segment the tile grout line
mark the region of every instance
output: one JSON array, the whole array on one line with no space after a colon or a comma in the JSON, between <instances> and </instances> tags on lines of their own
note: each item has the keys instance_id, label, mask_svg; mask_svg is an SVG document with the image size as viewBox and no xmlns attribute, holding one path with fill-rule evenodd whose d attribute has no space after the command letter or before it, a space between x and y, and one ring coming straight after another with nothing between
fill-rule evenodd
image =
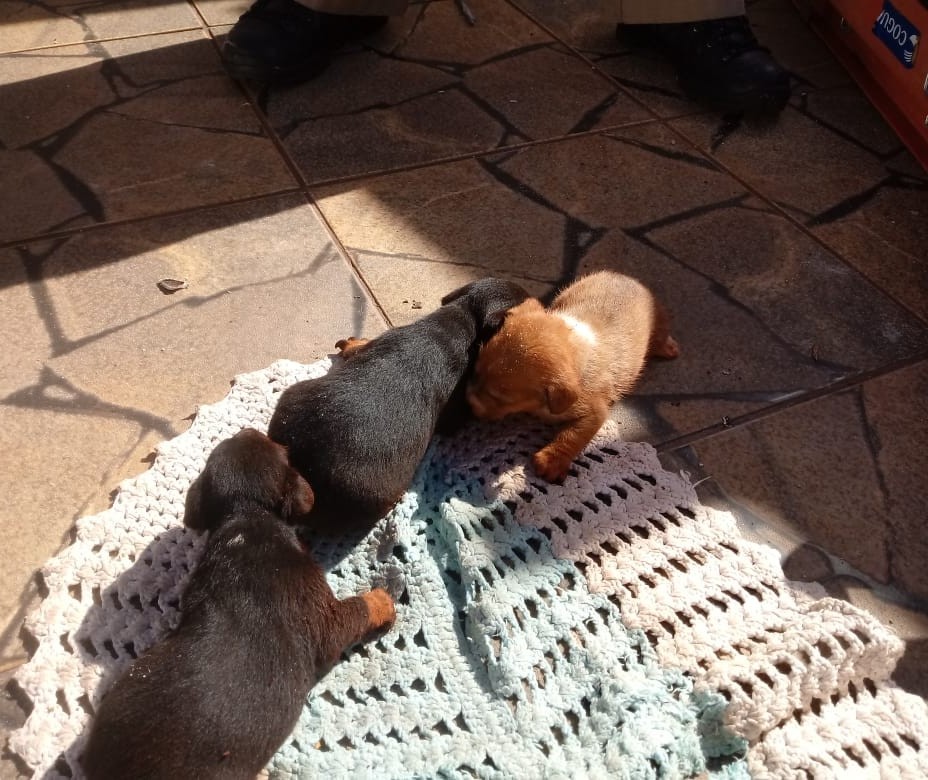
<instances>
[{"instance_id":1,"label":"tile grout line","mask_svg":"<svg viewBox=\"0 0 928 780\"><path fill-rule=\"evenodd\" d=\"M660 116L638 97L575 48L510 0L505 0L509 6L580 60L600 78L629 99L648 114L648 118L635 120L548 138L535 139L519 143L507 144L488 149L447 156L377 171L370 171L307 182L310 189L372 178L462 161L478 159L494 154L521 150L536 146L592 136L621 129L685 118L706 113L703 109L696 109L667 117Z\"/></svg>"},{"instance_id":2,"label":"tile grout line","mask_svg":"<svg viewBox=\"0 0 928 780\"><path fill-rule=\"evenodd\" d=\"M766 204L826 251L838 258L844 265L921 323L928 324L923 317L871 279L781 206L750 184L710 152L704 150L671 123L685 117L704 114L701 110L663 118L584 55L511 0L506 0L509 6L568 50L608 83L646 111L650 118L554 137L501 146L491 149L450 156L379 171L372 171L309 182L287 152L264 113L248 91L236 81L263 128L297 183L296 187L220 203L190 207L186 209L99 223L0 242L0 249L40 241L66 237L107 226L123 225L159 217L169 217L289 193L302 192L369 293L370 289L350 255L319 208L312 189L486 157L538 146L598 135L621 129L659 123L705 158L717 165L750 193ZM188 0L187 5L200 21L200 26L104 39L95 42L126 40L200 30L218 48L214 32L193 0ZM4 53L11 54L81 45L88 42L77 42ZM373 299L387 322L391 322L379 301Z\"/></svg>"},{"instance_id":3,"label":"tile grout line","mask_svg":"<svg viewBox=\"0 0 928 780\"><path fill-rule=\"evenodd\" d=\"M576 133L503 146L435 159L384 170L364 172L310 183L293 160L253 96L241 83L231 79L238 87L251 107L262 127L296 182L296 187L219 203L194 206L173 211L93 224L0 242L0 249L46 240L64 238L105 227L126 225L157 218L178 216L279 195L300 193L304 195L315 214L373 302L386 323L392 326L392 321L364 278L360 270L316 202L312 189L332 185L480 158L550 143L554 143L652 123L660 118L620 85L615 85L636 104L644 107L649 118L637 120ZM193 1L188 0L188 6L200 22L199 27L190 27L174 30L102 39L95 41L124 40L200 30L218 48L214 31ZM612 82L603 72L554 35L552 39L563 45L596 72L598 76ZM87 42L76 42L33 49L39 51L83 44ZM514 5L517 12L541 29L546 29Z\"/></svg>"},{"instance_id":4,"label":"tile grout line","mask_svg":"<svg viewBox=\"0 0 928 780\"><path fill-rule=\"evenodd\" d=\"M906 358L902 358L882 366L853 374L821 387L793 395L783 400L732 418L727 422L716 423L693 432L676 437L654 445L658 453L667 452L685 447L746 426L796 407L808 404L826 397L838 394L872 381L921 363L928 363L928 350L924 350Z\"/></svg>"},{"instance_id":5,"label":"tile grout line","mask_svg":"<svg viewBox=\"0 0 928 780\"><path fill-rule=\"evenodd\" d=\"M711 113L707 111L695 111L677 116L665 117L657 114L609 74L602 70L582 52L561 38L542 22L536 19L512 0L506 0L508 4L571 51L600 75L644 108L673 133L684 140L689 146L717 165L752 194L766 203L821 247L839 259L841 263L858 275L868 284L876 288L894 303L924 325L928 325L928 318L913 310L910 306L874 281L856 266L772 199L751 185L711 152L703 150L699 146L671 124L679 119ZM828 63L833 60L824 60L816 66ZM787 109L794 108L788 104Z\"/></svg>"},{"instance_id":6,"label":"tile grout line","mask_svg":"<svg viewBox=\"0 0 928 780\"><path fill-rule=\"evenodd\" d=\"M210 25L194 0L187 0L186 4L192 11L199 21L199 26L207 35L207 37L212 37L209 30Z\"/></svg>"},{"instance_id":7,"label":"tile grout line","mask_svg":"<svg viewBox=\"0 0 928 780\"><path fill-rule=\"evenodd\" d=\"M530 147L591 136L621 129L640 126L656 122L663 122L669 119L675 120L705 113L703 109L688 111L665 118L659 115L627 89L571 45L567 43L510 0L505 0L514 10L579 59L612 87L620 92L648 114L648 118L638 119L563 135L498 146L493 148L446 156L420 162L416 162L381 170L363 172L313 181L306 180L298 166L293 167L310 192L315 188L350 182L457 162L481 158L494 154L521 150ZM269 132L276 138L273 128L268 125ZM258 113L263 117L260 107L256 106Z\"/></svg>"},{"instance_id":8,"label":"tile grout line","mask_svg":"<svg viewBox=\"0 0 928 780\"><path fill-rule=\"evenodd\" d=\"M309 182L289 155L252 95L239 83L233 79L248 101L262 126L297 183L295 187L217 203L196 205L177 210L85 225L78 227L0 241L0 249L46 240L62 238L109 226L119 226L161 217L171 217L288 193L303 192L317 210L313 189L470 160L480 159L491 155L523 150L532 147L583 138L664 121L637 98L588 60L517 6L509 3L519 13L567 48L590 68L637 104L645 108L650 117L560 136L538 139L424 161L382 170L371 171ZM124 40L200 30L216 45L214 29L225 25L210 25L192 0L186 3L200 21L200 26L174 30L94 40L93 43L114 40ZM43 50L83 44L88 42L77 42L44 47L35 50ZM679 119L703 112L695 111L675 115L670 119Z\"/></svg>"},{"instance_id":9,"label":"tile grout line","mask_svg":"<svg viewBox=\"0 0 928 780\"><path fill-rule=\"evenodd\" d=\"M411 163L386 169L363 172L309 182L307 186L311 188L326 187L346 183L423 169L431 167L475 160L493 155L521 151L529 148L573 140L655 123L659 120L648 118L615 125L553 137L503 145L489 149L447 156L417 163ZM678 118L682 118L692 115L686 114Z\"/></svg>"},{"instance_id":10,"label":"tile grout line","mask_svg":"<svg viewBox=\"0 0 928 780\"><path fill-rule=\"evenodd\" d=\"M350 253L310 193L307 191L303 193L307 198L308 203L319 221L329 235L331 240L345 260L362 288L367 294L388 327L393 328L394 324L383 305L377 297Z\"/></svg>"},{"instance_id":11,"label":"tile grout line","mask_svg":"<svg viewBox=\"0 0 928 780\"><path fill-rule=\"evenodd\" d=\"M382 304L375 294L347 249L316 202L307 182L300 169L292 158L262 109L251 93L247 90L242 82L229 77L247 101L265 133L297 184L296 190L305 198L314 215L328 235L336 250L346 263L357 281L389 328L393 328L393 323ZM221 62L221 53L218 41L209 27L207 33Z\"/></svg>"},{"instance_id":12,"label":"tile grout line","mask_svg":"<svg viewBox=\"0 0 928 780\"><path fill-rule=\"evenodd\" d=\"M209 29L209 24L196 2L196 0L187 0L187 6L200 21L200 27L208 31Z\"/></svg>"},{"instance_id":13,"label":"tile grout line","mask_svg":"<svg viewBox=\"0 0 928 780\"><path fill-rule=\"evenodd\" d=\"M572 44L564 40L544 23L533 16L514 2L514 0L506 0L507 4L529 21L566 48L599 76L630 99L655 119L662 120L661 116L654 110L613 77L600 68L597 64L588 58Z\"/></svg>"},{"instance_id":14,"label":"tile grout line","mask_svg":"<svg viewBox=\"0 0 928 780\"><path fill-rule=\"evenodd\" d=\"M40 53L62 48L77 46L85 46L138 39L147 37L164 36L180 33L201 31L203 27L202 23L199 25L126 35L96 38L44 45L35 47L0 52L0 58L13 55Z\"/></svg>"},{"instance_id":15,"label":"tile grout line","mask_svg":"<svg viewBox=\"0 0 928 780\"><path fill-rule=\"evenodd\" d=\"M892 303L906 312L923 326L928 328L928 320L868 276L836 249L832 247L783 207L770 197L764 194L711 152L701 149L698 144L667 121L662 120L662 124L694 150L717 166L741 185L746 191L766 204L777 214L827 252L839 260L842 264L866 283L888 298ZM789 103L784 110L796 110Z\"/></svg>"},{"instance_id":16,"label":"tile grout line","mask_svg":"<svg viewBox=\"0 0 928 780\"><path fill-rule=\"evenodd\" d=\"M342 242L317 204L305 178L279 138L265 113L252 95L241 82L226 74L244 96L263 129L297 184L297 190L302 194L317 220L326 232L337 251L346 263L357 281L389 328L393 326L393 322ZM222 67L221 50L214 31L207 22L193 0L187 0L201 20L207 36L212 43Z\"/></svg>"},{"instance_id":17,"label":"tile grout line","mask_svg":"<svg viewBox=\"0 0 928 780\"><path fill-rule=\"evenodd\" d=\"M119 227L148 221L154 219L178 217L226 207L239 205L290 194L304 194L301 177L294 176L295 182L293 186L262 193L211 203L194 205L178 209L101 222L97 222L29 236L0 240L0 250L22 246L42 241L73 237L81 234L111 227ZM36 48L22 51L43 51L77 45L84 45L167 35L179 32L202 32L205 39L213 43L215 48L215 39L209 24L194 1L187 0L186 4L198 21L199 25L172 30L96 39ZM261 120L261 114L257 112L259 124L267 132L267 128ZM219 72L228 77L220 59ZM1 53L1 57L8 53Z\"/></svg>"},{"instance_id":18,"label":"tile grout line","mask_svg":"<svg viewBox=\"0 0 928 780\"><path fill-rule=\"evenodd\" d=\"M282 154L286 166L297 181L294 186L279 190L215 203L195 205L172 211L159 212L103 222L97 222L50 232L0 241L0 249L48 239L60 238L110 226L119 226L161 217L170 217L257 200L282 194L311 193L313 189L355 182L483 158L498 154L523 151L527 149L613 133L617 131L663 123L660 119L641 119L622 124L608 126L565 135L513 144L384 169L364 172L314 181L306 181L299 170L292 165L289 156ZM241 90L257 115L260 123L280 153L276 132L264 120L263 112L255 106L246 90ZM682 114L673 118L685 118L695 114Z\"/></svg>"},{"instance_id":19,"label":"tile grout line","mask_svg":"<svg viewBox=\"0 0 928 780\"><path fill-rule=\"evenodd\" d=\"M179 209L102 222L95 222L71 228L48 232L32 236L0 241L0 250L9 249L39 242L71 237L112 227L120 227L162 218L173 218L233 206L241 205L262 200L288 195L303 194L299 185L283 189L212 203L190 206Z\"/></svg>"},{"instance_id":20,"label":"tile grout line","mask_svg":"<svg viewBox=\"0 0 928 780\"><path fill-rule=\"evenodd\" d=\"M541 139L499 147L493 150L448 157L389 170L331 179L311 183L306 180L299 168L292 160L262 111L253 102L249 94L249 99L269 135L288 165L304 185L306 196L360 278L360 272L316 203L312 188L332 185L466 160L476 160L497 152L518 151L534 146L602 134L612 130L635 127L658 122L704 157L716 164L749 192L770 206L790 223L869 284L877 289L919 322L928 325L927 321L894 295L875 282L774 201L756 189L710 152L705 152L670 123L683 118L707 114L704 109L664 118L571 44L564 40L546 25L511 0L506 0L507 5L564 47L608 83L644 110L652 118L546 139ZM202 21L210 38L215 42L215 37L193 0L187 0ZM375 298L381 312L386 318L386 313ZM373 295L365 280L364 286Z\"/></svg>"}]
</instances>

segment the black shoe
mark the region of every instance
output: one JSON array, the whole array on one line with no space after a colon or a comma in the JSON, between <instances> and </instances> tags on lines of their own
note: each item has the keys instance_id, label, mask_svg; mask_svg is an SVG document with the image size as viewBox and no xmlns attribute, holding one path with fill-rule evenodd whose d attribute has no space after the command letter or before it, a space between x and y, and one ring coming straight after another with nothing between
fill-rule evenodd
<instances>
[{"instance_id":1,"label":"black shoe","mask_svg":"<svg viewBox=\"0 0 928 780\"><path fill-rule=\"evenodd\" d=\"M312 10L292 0L257 0L232 28L222 49L222 56L231 75L236 78L271 83L294 83L310 79L322 72L336 52L347 43L370 34L384 25L387 19L383 16L357 16L323 13Z\"/></svg>"},{"instance_id":2,"label":"black shoe","mask_svg":"<svg viewBox=\"0 0 928 780\"><path fill-rule=\"evenodd\" d=\"M725 111L739 111L753 113L777 113L783 109L790 95L790 74L777 63L768 50L760 45L751 30L746 16L735 17L686 23L634 25L620 25L618 31L625 31L666 56L675 66L681 87L689 97Z\"/></svg>"}]
</instances>

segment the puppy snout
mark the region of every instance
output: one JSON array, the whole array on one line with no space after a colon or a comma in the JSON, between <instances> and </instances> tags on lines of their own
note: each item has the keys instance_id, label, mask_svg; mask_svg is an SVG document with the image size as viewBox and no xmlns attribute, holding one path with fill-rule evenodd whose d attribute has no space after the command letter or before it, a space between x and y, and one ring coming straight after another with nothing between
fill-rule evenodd
<instances>
[{"instance_id":1,"label":"puppy snout","mask_svg":"<svg viewBox=\"0 0 928 780\"><path fill-rule=\"evenodd\" d=\"M478 390L470 390L467 394L467 398L475 417L482 420L495 421L499 420L506 416L507 410L503 407L493 398L482 393Z\"/></svg>"},{"instance_id":2,"label":"puppy snout","mask_svg":"<svg viewBox=\"0 0 928 780\"><path fill-rule=\"evenodd\" d=\"M487 409L480 397L479 391L472 385L468 387L466 394L466 398L475 416L484 420L488 415Z\"/></svg>"}]
</instances>

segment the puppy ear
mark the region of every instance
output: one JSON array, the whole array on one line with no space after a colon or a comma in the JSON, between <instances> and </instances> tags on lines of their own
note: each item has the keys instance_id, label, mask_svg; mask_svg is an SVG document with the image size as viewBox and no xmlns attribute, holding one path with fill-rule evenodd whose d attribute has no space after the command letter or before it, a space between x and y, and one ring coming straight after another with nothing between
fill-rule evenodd
<instances>
[{"instance_id":1,"label":"puppy ear","mask_svg":"<svg viewBox=\"0 0 928 780\"><path fill-rule=\"evenodd\" d=\"M575 385L564 380L561 380L548 385L545 389L546 400L549 412L553 414L560 414L564 412L576 402L578 398L578 389Z\"/></svg>"},{"instance_id":2,"label":"puppy ear","mask_svg":"<svg viewBox=\"0 0 928 780\"><path fill-rule=\"evenodd\" d=\"M496 284L479 290L479 294L472 294L471 299L471 309L475 317L478 333L484 342L497 332L514 307L522 306L534 299L529 299L527 293L518 285L500 280L492 280ZM543 308L537 300L533 301L539 309Z\"/></svg>"},{"instance_id":3,"label":"puppy ear","mask_svg":"<svg viewBox=\"0 0 928 780\"><path fill-rule=\"evenodd\" d=\"M283 489L283 497L280 512L283 519L289 521L297 521L312 510L314 503L314 494L308 482L293 468L289 468Z\"/></svg>"},{"instance_id":4,"label":"puppy ear","mask_svg":"<svg viewBox=\"0 0 928 780\"><path fill-rule=\"evenodd\" d=\"M203 494L202 483L203 475L199 475L191 484L188 490L185 502L185 512L183 520L184 525L189 528L200 531L209 530L208 514L203 504Z\"/></svg>"},{"instance_id":5,"label":"puppy ear","mask_svg":"<svg viewBox=\"0 0 928 780\"><path fill-rule=\"evenodd\" d=\"M488 340L490 336L494 335L501 327L509 311L498 311L487 314L482 325L481 334L483 340Z\"/></svg>"},{"instance_id":6,"label":"puppy ear","mask_svg":"<svg viewBox=\"0 0 928 780\"><path fill-rule=\"evenodd\" d=\"M505 315L514 314L525 314L542 312L546 309L539 299L535 298L526 298L525 300L504 312Z\"/></svg>"},{"instance_id":7,"label":"puppy ear","mask_svg":"<svg viewBox=\"0 0 928 780\"><path fill-rule=\"evenodd\" d=\"M441 304L445 305L469 294L477 283L478 282L471 282L445 295L441 300Z\"/></svg>"},{"instance_id":8,"label":"puppy ear","mask_svg":"<svg viewBox=\"0 0 928 780\"><path fill-rule=\"evenodd\" d=\"M458 301L465 304L474 318L478 338L482 341L488 340L501 325L508 310L528 299L528 293L520 286L507 280L488 277L465 286L444 297L443 304Z\"/></svg>"}]
</instances>

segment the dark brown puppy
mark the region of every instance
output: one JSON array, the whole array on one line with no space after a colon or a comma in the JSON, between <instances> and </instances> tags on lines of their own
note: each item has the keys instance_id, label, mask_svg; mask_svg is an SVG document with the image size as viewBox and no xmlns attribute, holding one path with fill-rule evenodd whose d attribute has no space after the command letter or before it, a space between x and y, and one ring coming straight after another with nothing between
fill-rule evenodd
<instances>
[{"instance_id":1,"label":"dark brown puppy","mask_svg":"<svg viewBox=\"0 0 928 780\"><path fill-rule=\"evenodd\" d=\"M447 420L466 410L464 391L468 372L481 342L499 325L506 311L528 297L518 284L487 277L446 295L442 307L411 325L395 328L368 342L356 338L339 342L345 361L336 363L326 376L297 383L282 393L269 425L268 436L288 447L291 464L312 484L317 502L307 524L319 530L337 531L369 527L396 503L408 486L443 413Z\"/></svg>"},{"instance_id":2,"label":"dark brown puppy","mask_svg":"<svg viewBox=\"0 0 928 780\"><path fill-rule=\"evenodd\" d=\"M324 574L284 520L309 512L313 498L308 484L288 465L286 450L255 430L247 429L217 445L201 475L193 482L187 496L185 525L214 532L184 594L182 620L174 632L139 658L105 695L96 714L81 762L90 780L176 780L180 778L254 778L292 731L309 689L346 648L391 625L396 615L391 597L381 589L338 602L324 578Z\"/></svg>"}]
</instances>

